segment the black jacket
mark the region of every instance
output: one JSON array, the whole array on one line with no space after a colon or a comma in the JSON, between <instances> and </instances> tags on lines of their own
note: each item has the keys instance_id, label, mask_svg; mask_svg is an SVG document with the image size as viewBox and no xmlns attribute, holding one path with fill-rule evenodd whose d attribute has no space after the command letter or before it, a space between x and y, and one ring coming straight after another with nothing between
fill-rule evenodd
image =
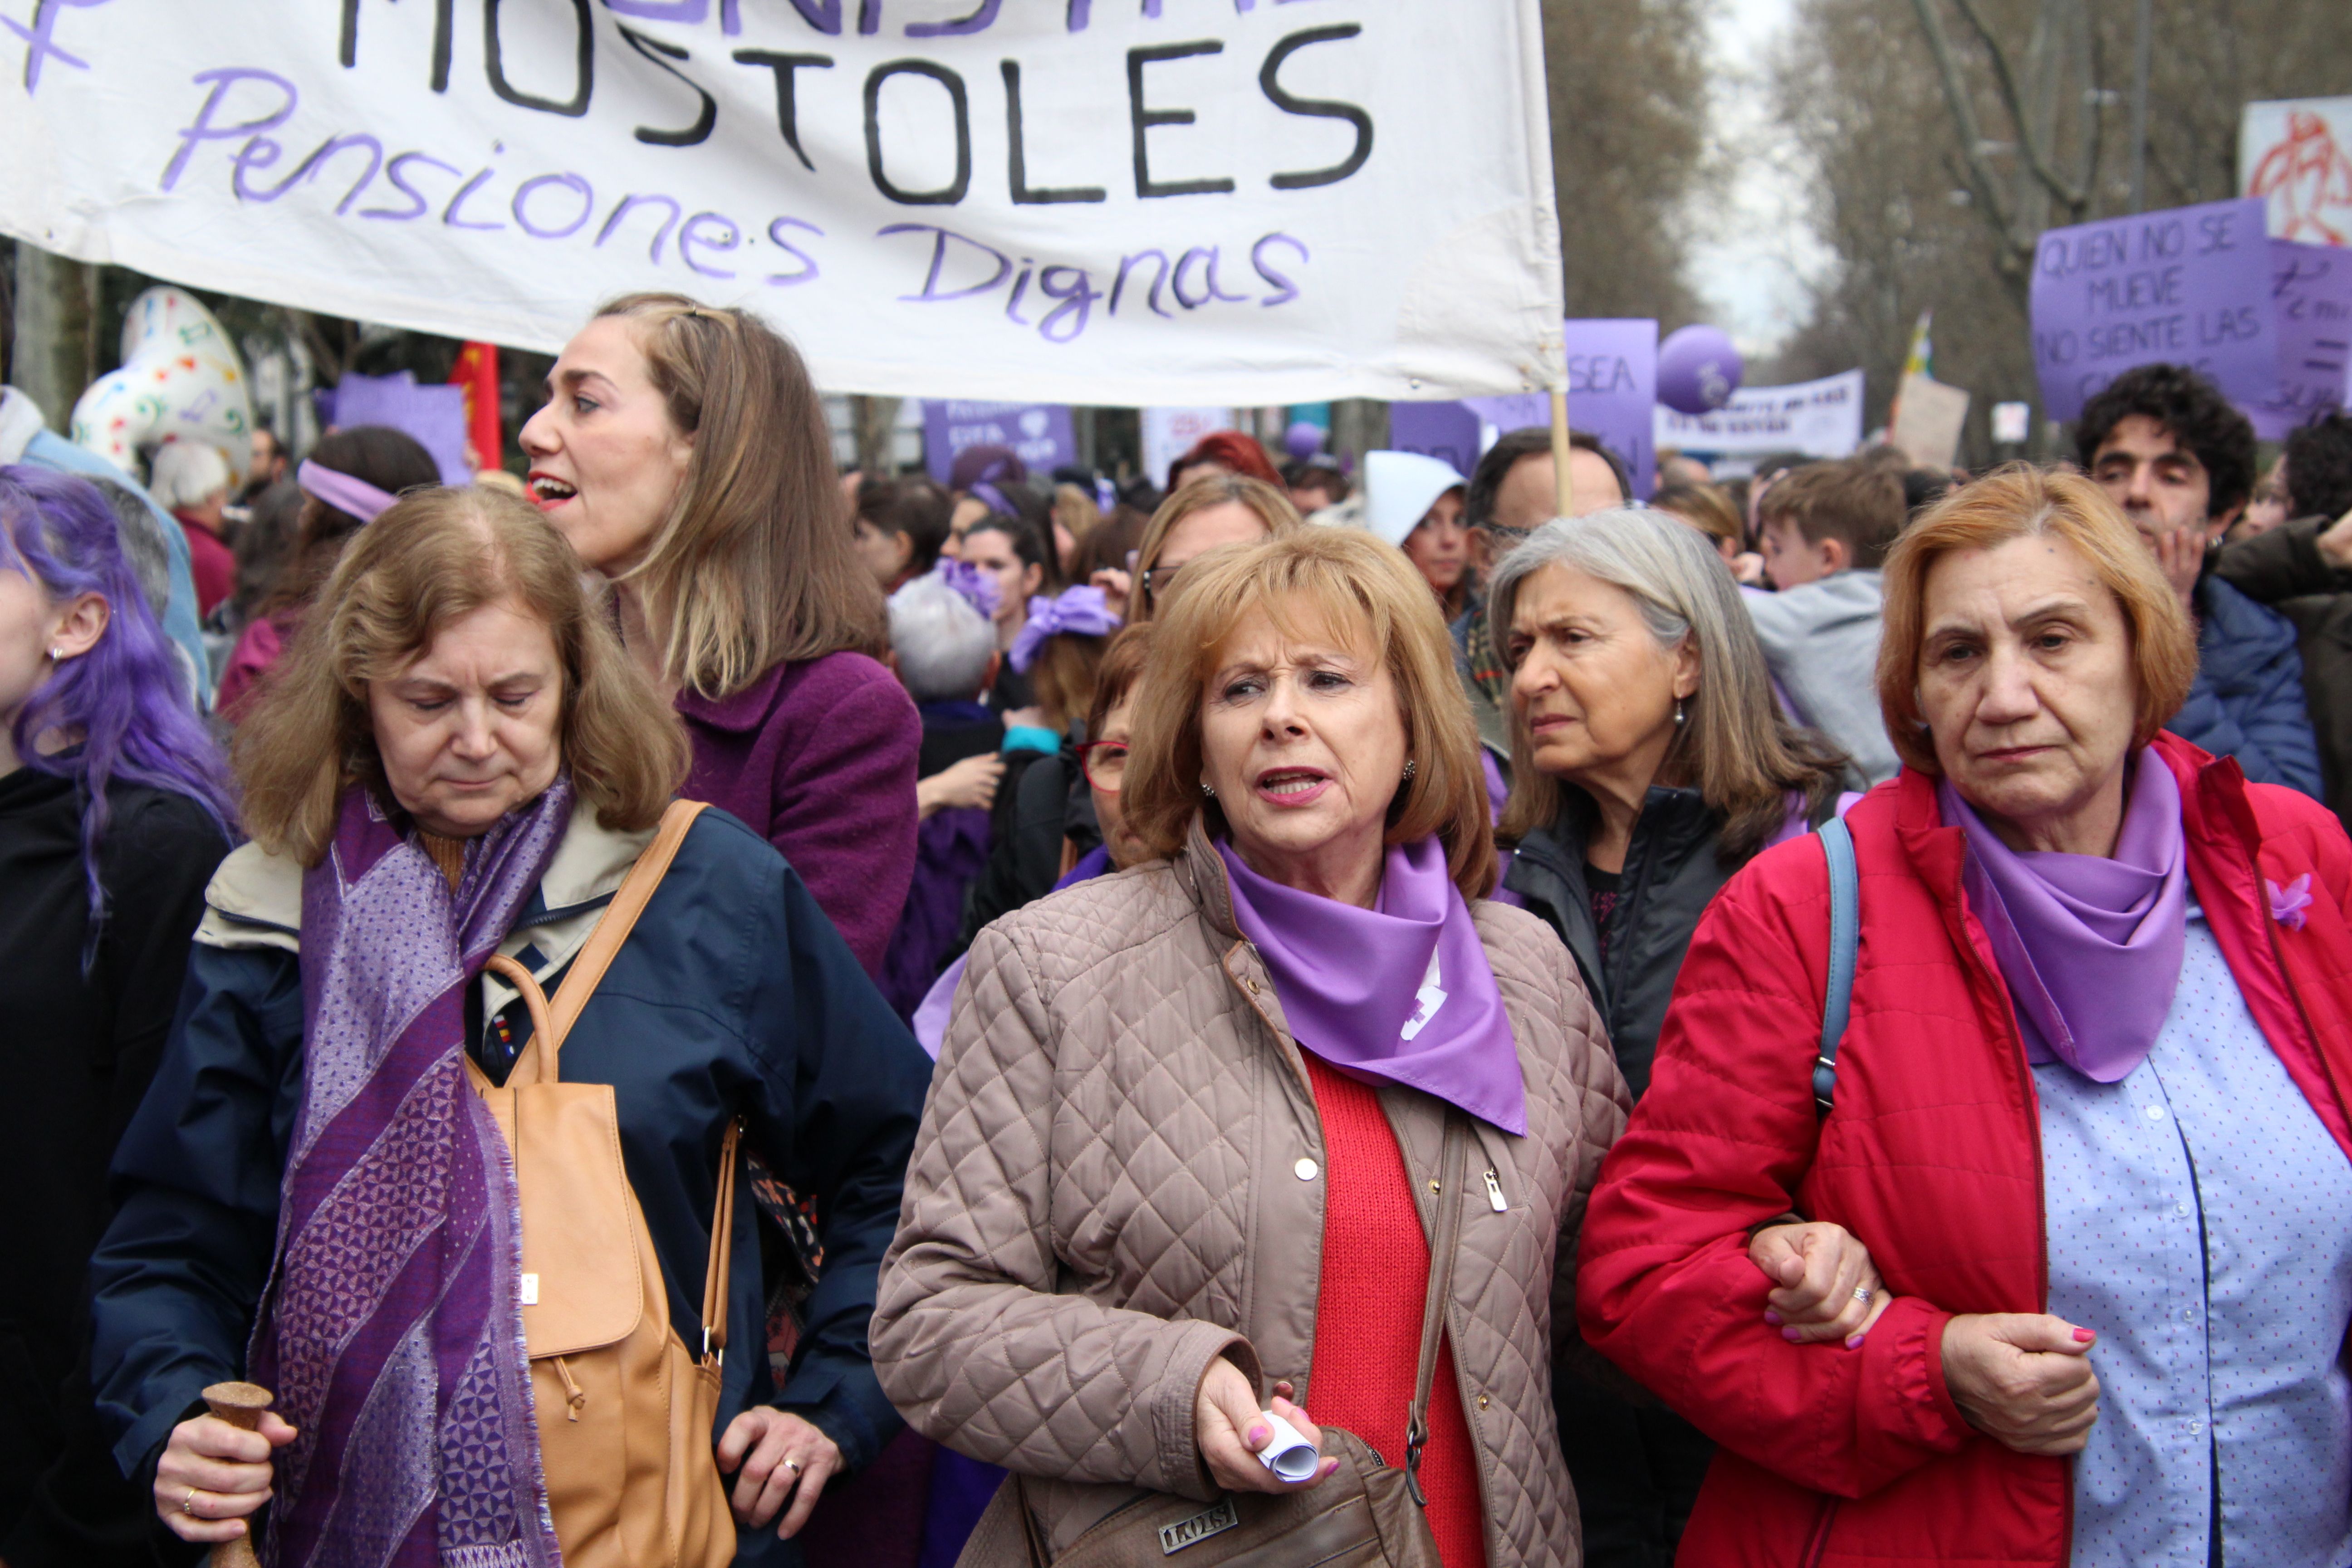
<instances>
[{"instance_id":1,"label":"black jacket","mask_svg":"<svg viewBox=\"0 0 2352 1568\"><path fill-rule=\"evenodd\" d=\"M87 1278L90 1256L107 1222L106 1171L118 1140L154 1075L175 1006L205 883L230 847L223 829L188 796L138 785L115 784L99 861L110 908L89 973L80 966L89 908L81 837L83 794L76 782L25 768L0 779L0 1185L15 1215L8 1264L0 1268L0 1560L18 1568L145 1562L152 1500L116 1470L89 1394Z\"/></svg>"},{"instance_id":2,"label":"black jacket","mask_svg":"<svg viewBox=\"0 0 2352 1568\"><path fill-rule=\"evenodd\" d=\"M2303 693L2318 752L2327 805L2352 829L2352 572L2340 571L2318 553L2316 540L2336 520L2324 516L2309 516L2229 545L2221 552L2212 575L2286 617L2296 628L2301 656Z\"/></svg>"},{"instance_id":3,"label":"black jacket","mask_svg":"<svg viewBox=\"0 0 2352 1568\"><path fill-rule=\"evenodd\" d=\"M1702 912L1743 861L1727 863L1717 853L1725 818L1691 789L1652 787L1635 824L1623 868L1620 900L1612 915L1607 960L1603 964L1584 875L1586 842L1596 808L1580 790L1567 790L1561 819L1521 841L1505 876L1505 886L1554 928L1573 955L1588 991L1602 1016L1622 1072L1637 1100L1647 1088L1657 1040L1681 963Z\"/></svg>"},{"instance_id":4,"label":"black jacket","mask_svg":"<svg viewBox=\"0 0 2352 1568\"><path fill-rule=\"evenodd\" d=\"M949 957L961 955L987 923L1050 892L1062 875L1066 838L1081 857L1102 843L1091 797L1074 748L1066 742L1057 755L1034 754L1016 781L1011 766L999 788L990 863L973 887L961 929Z\"/></svg>"}]
</instances>

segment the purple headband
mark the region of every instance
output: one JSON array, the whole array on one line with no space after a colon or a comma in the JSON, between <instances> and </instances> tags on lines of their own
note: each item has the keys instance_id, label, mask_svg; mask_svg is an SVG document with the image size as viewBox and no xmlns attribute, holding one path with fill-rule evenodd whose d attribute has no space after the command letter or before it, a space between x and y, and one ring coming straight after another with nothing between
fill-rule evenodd
<instances>
[{"instance_id":1,"label":"purple headband","mask_svg":"<svg viewBox=\"0 0 2352 1568\"><path fill-rule=\"evenodd\" d=\"M941 559L930 574L971 605L984 620L992 620L1000 604L998 584L987 573L966 562L951 559Z\"/></svg>"},{"instance_id":2,"label":"purple headband","mask_svg":"<svg viewBox=\"0 0 2352 1568\"><path fill-rule=\"evenodd\" d=\"M305 459L297 471L297 486L304 493L363 522L370 522L395 503L395 497L362 479L325 467L314 460Z\"/></svg>"},{"instance_id":3,"label":"purple headband","mask_svg":"<svg viewBox=\"0 0 2352 1568\"><path fill-rule=\"evenodd\" d=\"M1045 639L1061 634L1104 637L1119 629L1121 618L1108 611L1104 590L1091 586L1077 586L1067 589L1051 600L1032 599L1029 617L1009 650L1008 658L1015 671L1025 674L1034 662Z\"/></svg>"}]
</instances>

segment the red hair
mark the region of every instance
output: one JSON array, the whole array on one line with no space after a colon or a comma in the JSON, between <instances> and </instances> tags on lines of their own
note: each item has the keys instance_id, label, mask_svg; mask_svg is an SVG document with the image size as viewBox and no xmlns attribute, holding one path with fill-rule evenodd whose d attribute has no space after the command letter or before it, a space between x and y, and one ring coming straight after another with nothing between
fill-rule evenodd
<instances>
[{"instance_id":1,"label":"red hair","mask_svg":"<svg viewBox=\"0 0 2352 1568\"><path fill-rule=\"evenodd\" d=\"M1216 463L1233 473L1257 480L1282 490L1283 481L1258 441L1238 431L1225 430L1208 434L1171 464L1167 489L1171 494L1180 488L1179 478L1187 468L1204 462Z\"/></svg>"}]
</instances>

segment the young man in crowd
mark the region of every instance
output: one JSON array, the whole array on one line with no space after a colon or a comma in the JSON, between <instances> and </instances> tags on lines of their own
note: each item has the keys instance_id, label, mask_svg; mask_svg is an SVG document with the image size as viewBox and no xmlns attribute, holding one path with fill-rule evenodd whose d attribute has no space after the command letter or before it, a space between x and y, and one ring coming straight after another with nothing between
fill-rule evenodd
<instances>
[{"instance_id":1,"label":"young man in crowd","mask_svg":"<svg viewBox=\"0 0 2352 1568\"><path fill-rule=\"evenodd\" d=\"M2282 465L2287 521L2275 529L2237 540L2220 552L2214 574L2225 584L2286 616L2299 633L2303 684L2329 805L2352 829L2352 415L2336 411L2318 417L2289 435Z\"/></svg>"},{"instance_id":2,"label":"young man in crowd","mask_svg":"<svg viewBox=\"0 0 2352 1568\"><path fill-rule=\"evenodd\" d=\"M1766 577L1778 592L1744 595L1771 675L1797 710L1791 717L1823 732L1852 757L1855 769L1872 785L1893 776L1900 765L1881 721L1874 675L1881 626L1880 564L1908 515L1901 479L1884 464L1857 460L1814 463L1787 474L1767 490L1759 505L1760 542Z\"/></svg>"},{"instance_id":3,"label":"young man in crowd","mask_svg":"<svg viewBox=\"0 0 2352 1568\"><path fill-rule=\"evenodd\" d=\"M2188 700L2168 728L2217 756L2235 756L2248 779L2324 794L2317 747L2305 704L2303 665L2293 625L2213 574L2213 550L2252 497L2257 445L2252 426L2206 378L2184 365L2151 364L2127 371L2086 404L2075 428L2079 460L2139 531L2197 627L2200 667Z\"/></svg>"}]
</instances>

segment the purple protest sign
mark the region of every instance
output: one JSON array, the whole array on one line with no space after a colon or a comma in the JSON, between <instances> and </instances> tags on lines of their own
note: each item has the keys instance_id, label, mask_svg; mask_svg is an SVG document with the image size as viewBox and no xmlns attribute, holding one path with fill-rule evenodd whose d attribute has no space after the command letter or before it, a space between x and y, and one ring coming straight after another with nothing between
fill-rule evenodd
<instances>
[{"instance_id":1,"label":"purple protest sign","mask_svg":"<svg viewBox=\"0 0 2352 1568\"><path fill-rule=\"evenodd\" d=\"M1391 449L1423 454L1448 463L1466 479L1482 455L1480 416L1459 401L1439 402L1401 402L1391 404L1389 445Z\"/></svg>"},{"instance_id":2,"label":"purple protest sign","mask_svg":"<svg viewBox=\"0 0 2352 1568\"><path fill-rule=\"evenodd\" d=\"M969 447L994 445L1011 448L1032 474L1042 479L1055 468L1077 461L1071 409L1067 405L1017 404L927 399L923 405L926 466L934 479L944 485L956 455Z\"/></svg>"},{"instance_id":3,"label":"purple protest sign","mask_svg":"<svg viewBox=\"0 0 2352 1568\"><path fill-rule=\"evenodd\" d=\"M335 386L326 421L333 426L385 426L402 430L418 441L432 455L446 484L462 486L471 483L472 476L465 461L467 428L465 390L461 385L417 385L411 372L387 377L346 374Z\"/></svg>"},{"instance_id":4,"label":"purple protest sign","mask_svg":"<svg viewBox=\"0 0 2352 1568\"><path fill-rule=\"evenodd\" d=\"M1654 489L1655 470L1654 414L1656 398L1658 341L1656 321L1645 319L1582 319L1565 321L1571 429L1593 435L1622 461L1633 480L1634 496L1646 500ZM1549 425L1549 396L1538 395L1467 399L1465 405L1500 431Z\"/></svg>"},{"instance_id":5,"label":"purple protest sign","mask_svg":"<svg viewBox=\"0 0 2352 1568\"><path fill-rule=\"evenodd\" d=\"M2263 202L2252 198L2193 205L2044 232L2038 242L2031 296L2034 353L2046 414L2061 421L2078 418L2084 402L2127 369L2152 363L2187 363L2210 377L2231 401L2248 408L2275 393L2279 364Z\"/></svg>"},{"instance_id":6,"label":"purple protest sign","mask_svg":"<svg viewBox=\"0 0 2352 1568\"><path fill-rule=\"evenodd\" d=\"M2342 407L2348 402L2347 368L2352 368L2352 250L2273 239L2269 242L2278 340L2278 383L2273 395L2247 406L2260 439L2280 440L2321 410Z\"/></svg>"}]
</instances>

